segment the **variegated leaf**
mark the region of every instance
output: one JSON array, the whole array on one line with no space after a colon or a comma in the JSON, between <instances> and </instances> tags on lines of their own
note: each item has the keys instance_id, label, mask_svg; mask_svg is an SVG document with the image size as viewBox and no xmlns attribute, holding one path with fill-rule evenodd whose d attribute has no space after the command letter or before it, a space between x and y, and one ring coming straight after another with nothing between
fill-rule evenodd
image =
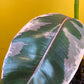
<instances>
[{"instance_id":1,"label":"variegated leaf","mask_svg":"<svg viewBox=\"0 0 84 84\"><path fill-rule=\"evenodd\" d=\"M0 84L69 84L76 72L78 68L82 58L84 54L84 28L81 22L75 19L67 17L67 16L59 14L48 14L40 16L32 20L22 28L22 30L15 36L10 45L10 47L4 61L3 65L2 74L2 79L1 77L2 83Z\"/></svg>"}]
</instances>

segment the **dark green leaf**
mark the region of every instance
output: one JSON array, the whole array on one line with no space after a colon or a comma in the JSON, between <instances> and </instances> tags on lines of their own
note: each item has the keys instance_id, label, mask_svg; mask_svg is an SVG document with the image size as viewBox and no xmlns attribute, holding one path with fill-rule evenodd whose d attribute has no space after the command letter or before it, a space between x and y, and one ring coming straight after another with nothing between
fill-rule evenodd
<instances>
[{"instance_id":1,"label":"dark green leaf","mask_svg":"<svg viewBox=\"0 0 84 84\"><path fill-rule=\"evenodd\" d=\"M66 16L59 14L47 14L38 17L32 20L27 24L26 24L23 28L15 37L11 43L10 47L4 61L2 72L2 83L0 84L69 84L76 72L82 59L84 52L84 28L82 24L78 20L70 18Z\"/></svg>"}]
</instances>

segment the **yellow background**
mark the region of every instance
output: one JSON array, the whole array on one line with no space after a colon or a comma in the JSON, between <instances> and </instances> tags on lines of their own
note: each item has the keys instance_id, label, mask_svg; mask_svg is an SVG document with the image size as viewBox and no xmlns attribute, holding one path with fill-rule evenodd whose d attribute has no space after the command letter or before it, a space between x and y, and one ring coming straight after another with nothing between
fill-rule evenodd
<instances>
[{"instance_id":1,"label":"yellow background","mask_svg":"<svg viewBox=\"0 0 84 84\"><path fill-rule=\"evenodd\" d=\"M16 34L28 21L37 16L48 13L59 13L64 14L71 17L74 17L74 0L0 0L0 73L1 75L1 70L3 61L6 54L11 41ZM84 24L84 0L79 0L80 2L80 22L81 20Z\"/></svg>"}]
</instances>

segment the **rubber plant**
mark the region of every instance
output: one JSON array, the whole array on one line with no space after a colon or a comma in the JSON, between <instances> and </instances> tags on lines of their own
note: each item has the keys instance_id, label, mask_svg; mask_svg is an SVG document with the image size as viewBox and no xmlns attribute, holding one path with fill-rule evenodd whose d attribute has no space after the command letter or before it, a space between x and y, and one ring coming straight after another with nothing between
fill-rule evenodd
<instances>
[{"instance_id":1,"label":"rubber plant","mask_svg":"<svg viewBox=\"0 0 84 84\"><path fill-rule=\"evenodd\" d=\"M33 19L25 25L22 29L14 38L11 43L8 51L3 64L2 75L1 80L1 84L69 84L72 79L74 76L78 68L84 54L84 27L82 23L78 20L78 10L79 0L75 0L75 18L72 18L61 14L55 13L51 13L39 16Z\"/></svg>"}]
</instances>

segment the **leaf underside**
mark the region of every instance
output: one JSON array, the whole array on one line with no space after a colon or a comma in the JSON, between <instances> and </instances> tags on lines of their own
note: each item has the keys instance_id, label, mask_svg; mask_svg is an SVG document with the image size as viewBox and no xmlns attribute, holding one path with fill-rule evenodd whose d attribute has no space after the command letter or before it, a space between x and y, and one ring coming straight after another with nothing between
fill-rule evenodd
<instances>
[{"instance_id":1,"label":"leaf underside","mask_svg":"<svg viewBox=\"0 0 84 84\"><path fill-rule=\"evenodd\" d=\"M4 61L3 66L2 73L1 84L66 84L70 83L78 68L83 56L84 52L84 28L82 24L82 23L77 20L72 18L68 18L67 16L59 14L55 14L51 13L53 14L48 14L37 17L32 20L22 28L22 29L14 38L11 43L7 54Z\"/></svg>"}]
</instances>

